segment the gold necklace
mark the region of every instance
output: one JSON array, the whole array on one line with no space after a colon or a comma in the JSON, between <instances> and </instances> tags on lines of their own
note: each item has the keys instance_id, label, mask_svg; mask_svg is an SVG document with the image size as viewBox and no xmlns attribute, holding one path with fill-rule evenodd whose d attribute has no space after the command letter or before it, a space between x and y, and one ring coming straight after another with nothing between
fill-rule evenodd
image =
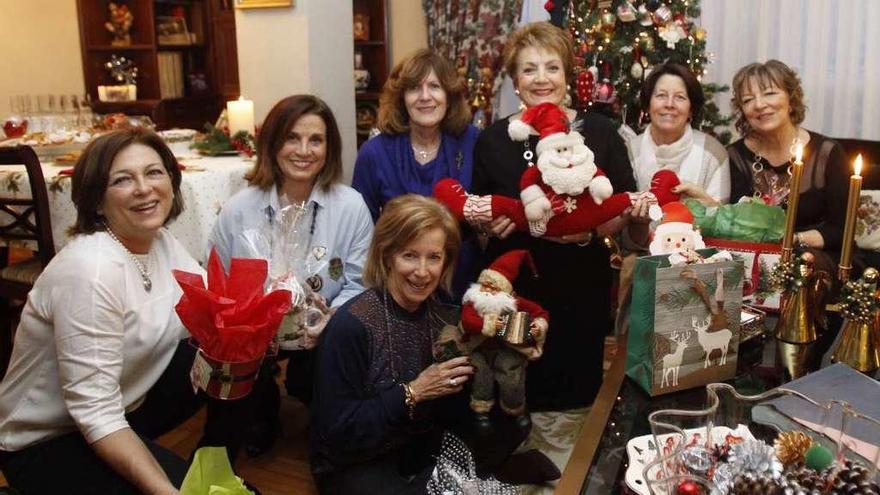
<instances>
[{"instance_id":1,"label":"gold necklace","mask_svg":"<svg viewBox=\"0 0 880 495\"><path fill-rule=\"evenodd\" d=\"M122 243L105 222L104 226L109 236L123 248L135 265L141 277L143 286L146 291L151 292L152 284L150 277L150 272L147 266L146 266Z\"/></svg>"}]
</instances>

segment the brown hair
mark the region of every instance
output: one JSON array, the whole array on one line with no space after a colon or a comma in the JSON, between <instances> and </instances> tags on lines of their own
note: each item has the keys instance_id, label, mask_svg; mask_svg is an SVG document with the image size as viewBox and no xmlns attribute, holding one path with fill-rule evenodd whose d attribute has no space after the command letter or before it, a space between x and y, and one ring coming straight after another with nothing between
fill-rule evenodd
<instances>
[{"instance_id":1,"label":"brown hair","mask_svg":"<svg viewBox=\"0 0 880 495\"><path fill-rule=\"evenodd\" d=\"M508 38L503 51L503 62L505 70L511 79L515 80L517 68L517 57L520 51L528 47L540 48L557 53L562 62L566 80L570 80L570 76L573 69L573 45L567 33L560 28L548 22L536 22L528 24L511 34Z\"/></svg>"},{"instance_id":2,"label":"brown hair","mask_svg":"<svg viewBox=\"0 0 880 495\"><path fill-rule=\"evenodd\" d=\"M392 70L383 88L380 98L380 105L377 126L382 132L392 134L409 132L409 116L405 107L404 96L405 92L416 87L434 70L447 98L447 111L440 125L443 131L456 135L461 134L472 118L467 104L465 83L451 63L430 49L425 48L416 51L399 62Z\"/></svg>"},{"instance_id":3,"label":"brown hair","mask_svg":"<svg viewBox=\"0 0 880 495\"><path fill-rule=\"evenodd\" d=\"M109 172L116 157L121 151L134 144L141 144L149 147L157 152L165 169L171 178L173 194L172 205L165 224L176 218L183 210L183 200L180 192L181 174L176 159L161 137L149 130L141 127L134 127L129 129L119 130L106 134L95 139L87 146L75 165L72 180L71 198L77 210L76 222L68 229L68 235L89 234L105 229L104 218L98 211L103 204L108 186Z\"/></svg>"},{"instance_id":4,"label":"brown hair","mask_svg":"<svg viewBox=\"0 0 880 495\"><path fill-rule=\"evenodd\" d=\"M790 119L795 126L803 122L807 108L804 102L804 95L800 80L796 72L784 63L778 60L772 59L764 63L752 63L738 70L733 79L733 95L731 102L734 112L736 128L743 137L750 134L752 130L743 111L743 95L750 81L754 80L762 91L771 86L775 86L786 92L789 96L790 114Z\"/></svg>"},{"instance_id":5,"label":"brown hair","mask_svg":"<svg viewBox=\"0 0 880 495\"><path fill-rule=\"evenodd\" d=\"M699 81L689 68L677 63L672 62L668 62L663 64L656 66L645 80L642 86L640 96L640 102L642 110L647 113L650 108L650 104L654 89L659 79L664 75L671 75L681 78L685 86L690 104L691 121L695 123L700 122L702 109L705 102L705 98L702 87Z\"/></svg>"},{"instance_id":6,"label":"brown hair","mask_svg":"<svg viewBox=\"0 0 880 495\"><path fill-rule=\"evenodd\" d=\"M326 190L334 183L339 181L342 175L342 141L335 117L327 104L318 97L311 95L293 95L285 98L276 103L265 119L258 135L256 145L257 159L253 168L244 176L250 184L266 191L273 186L280 186L284 179L283 173L277 161L277 156L291 129L299 119L306 115L316 115L322 119L326 127L327 153L324 165L316 177L316 185Z\"/></svg>"},{"instance_id":7,"label":"brown hair","mask_svg":"<svg viewBox=\"0 0 880 495\"><path fill-rule=\"evenodd\" d=\"M429 230L440 228L445 235L445 257L443 271L440 280L441 285L446 291L450 290L454 267L460 250L461 238L458 223L444 206L433 198L414 194L406 194L394 198L386 204L375 226L363 274L363 279L366 286L382 289L386 288L392 264L392 257L401 251L409 244Z\"/></svg>"}]
</instances>

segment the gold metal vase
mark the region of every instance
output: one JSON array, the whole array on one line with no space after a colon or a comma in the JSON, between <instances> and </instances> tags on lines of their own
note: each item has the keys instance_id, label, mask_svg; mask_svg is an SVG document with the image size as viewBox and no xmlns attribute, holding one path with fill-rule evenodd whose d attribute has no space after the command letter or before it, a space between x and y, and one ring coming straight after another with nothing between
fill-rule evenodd
<instances>
[{"instance_id":1,"label":"gold metal vase","mask_svg":"<svg viewBox=\"0 0 880 495\"><path fill-rule=\"evenodd\" d=\"M880 367L880 323L880 311L871 320L865 321L846 319L842 327L840 336L832 353L831 361L843 363L863 373L869 373Z\"/></svg>"}]
</instances>

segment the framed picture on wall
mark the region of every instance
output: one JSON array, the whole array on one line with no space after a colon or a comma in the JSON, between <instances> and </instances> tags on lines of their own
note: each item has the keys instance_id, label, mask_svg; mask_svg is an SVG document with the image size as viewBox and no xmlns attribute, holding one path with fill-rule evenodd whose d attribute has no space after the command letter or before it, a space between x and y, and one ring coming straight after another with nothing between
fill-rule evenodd
<instances>
[{"instance_id":1,"label":"framed picture on wall","mask_svg":"<svg viewBox=\"0 0 880 495\"><path fill-rule=\"evenodd\" d=\"M369 16L364 14L354 14L353 19L353 39L357 41L367 41L370 39L369 20Z\"/></svg>"},{"instance_id":2,"label":"framed picture on wall","mask_svg":"<svg viewBox=\"0 0 880 495\"><path fill-rule=\"evenodd\" d=\"M238 9L267 8L289 7L293 6L293 0L235 0L235 7Z\"/></svg>"}]
</instances>

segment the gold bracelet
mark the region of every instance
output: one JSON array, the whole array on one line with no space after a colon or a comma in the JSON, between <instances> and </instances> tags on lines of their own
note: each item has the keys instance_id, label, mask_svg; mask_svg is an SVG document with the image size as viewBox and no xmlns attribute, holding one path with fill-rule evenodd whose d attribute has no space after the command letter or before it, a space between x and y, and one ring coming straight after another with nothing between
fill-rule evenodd
<instances>
[{"instance_id":1,"label":"gold bracelet","mask_svg":"<svg viewBox=\"0 0 880 495\"><path fill-rule=\"evenodd\" d=\"M410 419L414 419L415 408L416 404L415 397L410 385L407 383L401 383L405 394L405 405L407 409L407 414Z\"/></svg>"}]
</instances>

